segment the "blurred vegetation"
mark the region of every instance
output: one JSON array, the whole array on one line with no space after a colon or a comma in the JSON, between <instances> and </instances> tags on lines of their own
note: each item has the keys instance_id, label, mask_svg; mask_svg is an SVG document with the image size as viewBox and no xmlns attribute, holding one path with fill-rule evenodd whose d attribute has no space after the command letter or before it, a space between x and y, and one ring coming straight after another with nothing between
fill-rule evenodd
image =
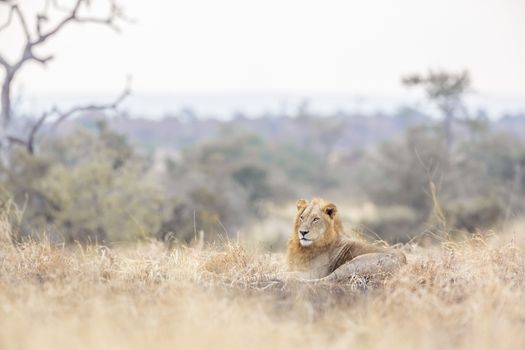
<instances>
[{"instance_id":1,"label":"blurred vegetation","mask_svg":"<svg viewBox=\"0 0 525 350\"><path fill-rule=\"evenodd\" d=\"M514 136L493 133L480 135L458 143L454 153L447 155L445 138L440 128L420 128L410 130L402 141L384 143L374 153L367 156L368 160L361 183L371 200L384 208L399 208L378 217L376 221L366 223L375 231L381 232L383 237L393 240L405 240L427 229L435 233L444 229L449 233L461 231L473 232L477 230L490 228L516 214L523 213L524 207L523 203L525 183L523 172L525 165L525 143ZM437 219L434 213L437 205L443 212L443 217ZM432 193L432 184L436 185L436 193ZM406 209L399 210L400 205Z\"/></svg>"},{"instance_id":2,"label":"blurred vegetation","mask_svg":"<svg viewBox=\"0 0 525 350\"><path fill-rule=\"evenodd\" d=\"M473 91L470 72L431 71L406 75L400 80L405 87L421 90L431 108L424 111L406 106L391 114L379 111L370 115L359 112L340 111L332 115L315 115L307 99L300 103L295 114L284 111L277 116L270 113L251 119L238 112L230 122L199 116L189 108L159 121L119 114L117 108L130 92L129 85L114 102L104 105L91 104L63 110L56 107L37 116L23 116L14 109L11 93L15 76L30 62L44 64L53 57L36 57L32 51L75 21L113 26L127 16L113 3L108 17L77 17L80 8L89 7L89 1L77 0L71 8L60 8L63 18L55 28L42 32L41 22L48 20L48 6L36 15L36 34L27 29L23 10L17 4L4 1L11 11L4 29L11 24L11 15L19 16L27 40L17 61L0 60L5 72L2 86L0 119L0 216L10 227L0 227L0 239L5 232L14 232L14 242L44 232L54 241L112 244L116 242L155 238L171 243L204 239L211 241L224 237L234 237L290 206L299 197L322 196L345 206L374 207L373 215L363 215L353 221L389 241L405 241L424 232L438 236L489 229L524 214L525 204L525 115L512 115L493 122L483 110L473 117L464 106L465 96ZM267 243L283 241L273 232L266 235ZM53 121L61 127L59 132L49 127ZM110 110L117 116L105 120Z\"/></svg>"},{"instance_id":3,"label":"blurred vegetation","mask_svg":"<svg viewBox=\"0 0 525 350\"><path fill-rule=\"evenodd\" d=\"M290 222L281 218L279 227L267 223L280 207L287 210L298 197L323 196L343 206L373 206L375 214L354 218L351 223L390 241L406 241L417 235L430 233L437 236L491 229L523 214L525 203L525 142L517 136L482 116L458 120L453 124L454 140L452 148L441 120L432 120L412 109L405 109L398 115L384 118L400 118L404 111L409 111L411 123L406 123L402 132L396 129L391 138L377 138L377 133L383 134L398 122L386 120L383 128L376 129L382 119L369 119L371 124L361 126L358 133L370 136L357 143L349 141L349 133L362 117L342 116L305 116L284 119L291 137L277 133L274 119L235 120L218 123L218 135L176 147L157 145L153 150L139 146L110 126L111 122L90 123L87 129L82 121L74 128L43 141L33 156L23 148L13 148L8 161L3 163L0 173L2 211L16 206L21 213L12 220L20 239L44 231L55 241L109 243L154 238L169 242L213 241L226 237L249 234L255 225L287 234ZM258 229L257 240L280 241L274 232L263 234ZM202 123L197 119L186 123Z\"/></svg>"},{"instance_id":4,"label":"blurred vegetation","mask_svg":"<svg viewBox=\"0 0 525 350\"><path fill-rule=\"evenodd\" d=\"M65 137L44 144L39 154L35 156L28 154L24 149L16 149L10 160L10 166L3 169L2 186L24 210L21 231L30 236L39 231L46 232L54 239L69 242L112 242L138 239L153 233L160 225L163 199L160 190L144 179L148 166L148 160L135 154L133 147L123 137L107 130L102 123L95 133L83 130L79 130Z\"/></svg>"},{"instance_id":5,"label":"blurred vegetation","mask_svg":"<svg viewBox=\"0 0 525 350\"><path fill-rule=\"evenodd\" d=\"M219 139L186 149L179 160L167 159L167 172L164 176L164 186L171 191L170 196L179 197L179 203L174 206L171 216L165 221L159 234L164 239L180 239L187 241L195 237L195 230L204 230L208 239L214 239L218 236L231 236L253 221L262 219L266 217L265 204L269 202L289 202L299 195L299 190L311 184L329 185L323 173L324 158L292 146L279 143L271 143L250 133L238 130L232 135L231 130Z\"/></svg>"}]
</instances>

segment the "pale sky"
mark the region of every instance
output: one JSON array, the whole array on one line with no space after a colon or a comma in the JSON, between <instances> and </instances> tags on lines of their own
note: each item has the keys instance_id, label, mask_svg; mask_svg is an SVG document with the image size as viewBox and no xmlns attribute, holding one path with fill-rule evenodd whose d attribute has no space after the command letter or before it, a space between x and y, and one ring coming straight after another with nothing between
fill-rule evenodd
<instances>
[{"instance_id":1,"label":"pale sky","mask_svg":"<svg viewBox=\"0 0 525 350\"><path fill-rule=\"evenodd\" d=\"M121 90L128 74L133 75L133 91L142 94L214 94L268 92L323 94L403 94L399 79L402 74L436 68L456 70L467 68L471 71L476 89L482 93L503 96L525 96L525 0L276 0L201 0L169 1L121 0L130 16L138 21L133 24L124 24L120 35L102 27L74 24L67 28L39 52L54 54L56 58L44 68L36 64L26 67L16 79L15 90L26 95L96 95L113 94ZM21 39L12 30L0 33L0 51L10 58L16 53ZM35 10L45 1L22 0L22 7ZM2 20L7 16L6 8L1 8ZM94 0L95 8L105 0Z\"/></svg>"}]
</instances>

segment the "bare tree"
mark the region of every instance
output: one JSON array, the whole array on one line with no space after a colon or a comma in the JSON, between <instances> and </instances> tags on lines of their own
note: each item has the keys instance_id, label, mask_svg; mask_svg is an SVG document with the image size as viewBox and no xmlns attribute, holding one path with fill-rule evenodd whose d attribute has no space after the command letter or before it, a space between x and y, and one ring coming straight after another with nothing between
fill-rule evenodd
<instances>
[{"instance_id":1,"label":"bare tree","mask_svg":"<svg viewBox=\"0 0 525 350\"><path fill-rule=\"evenodd\" d=\"M34 150L34 142L35 136L48 117L56 116L58 123L78 112L92 110L101 110L109 108L115 109L118 105L129 93L129 87L112 103L105 105L91 105L75 107L65 112L61 111L56 107L42 115L32 127L26 140L8 134L8 130L13 118L11 91L14 79L19 71L29 62L35 62L45 65L53 59L53 55L40 56L34 53L35 49L44 45L50 39L58 34L71 23L89 23L103 25L115 30L119 30L117 23L126 19L122 10L113 0L109 0L109 14L99 17L93 17L85 14L90 7L90 0L76 0L71 8L66 8L58 4L57 0L46 0L44 9L35 15L33 31L31 30L26 16L17 1L5 0L0 0L0 7L7 6L9 10L6 22L0 25L0 31L5 29L17 20L26 42L22 45L22 51L17 60L10 62L0 52L0 65L4 70L4 80L1 87L0 142L0 149L7 144L14 143L24 145L31 154ZM52 24L48 14L51 7L64 14L58 22Z\"/></svg>"},{"instance_id":2,"label":"bare tree","mask_svg":"<svg viewBox=\"0 0 525 350\"><path fill-rule=\"evenodd\" d=\"M412 74L402 77L402 82L406 87L421 86L424 90L428 99L433 102L443 115L443 126L446 140L447 150L450 150L454 141L453 138L453 124L457 117L459 112L464 112L463 98L465 93L469 92L471 88L471 81L469 72L465 70L459 73L453 73L442 71L429 71L426 75L420 74Z\"/></svg>"}]
</instances>

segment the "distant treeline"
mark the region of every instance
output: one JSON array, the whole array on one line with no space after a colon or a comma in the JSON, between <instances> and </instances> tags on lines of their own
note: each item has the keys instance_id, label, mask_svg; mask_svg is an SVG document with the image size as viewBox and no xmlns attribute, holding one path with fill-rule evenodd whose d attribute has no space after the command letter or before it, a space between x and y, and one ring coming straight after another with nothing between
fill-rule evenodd
<instances>
[{"instance_id":1,"label":"distant treeline","mask_svg":"<svg viewBox=\"0 0 525 350\"><path fill-rule=\"evenodd\" d=\"M282 142L288 142L299 145L306 142L310 144L314 142L319 143L321 147L330 147L346 150L366 147L402 136L408 129L416 126L431 125L436 122L436 118L416 108L406 106L400 108L394 113L381 112L366 114L343 112L332 115L316 115L303 111L294 116L270 115L253 118L240 114L230 120L208 119L199 117L190 111L171 114L160 120L130 117L123 115L106 120L108 127L127 137L133 142L150 149L157 147L178 149L207 141L221 136L230 129L242 129L247 132L252 132L265 139ZM490 119L485 111L479 110L474 113L468 121L489 126L493 130L507 132L516 136L525 136L525 113L509 113L498 119ZM91 113L69 121L64 122L58 131L62 133L75 129L79 125L90 128L94 128L98 120L104 116ZM318 135L321 130L330 135L324 139ZM306 140L307 136L319 138Z\"/></svg>"},{"instance_id":2,"label":"distant treeline","mask_svg":"<svg viewBox=\"0 0 525 350\"><path fill-rule=\"evenodd\" d=\"M170 117L160 121L122 117L110 118L91 115L67 121L56 132L44 131L35 154L28 154L24 148L14 147L10 159L0 172L4 216L9 211L19 239L44 231L56 241L113 242L155 237L168 242L188 242L197 238L201 230L208 241L242 232L249 234L248 227L266 218L268 205L288 205L300 197L321 196L342 203L372 203L376 213L353 223L364 231L391 241L405 241L426 233L433 237L486 230L524 215L525 197L525 116L517 115L491 121L481 113L475 117L458 119L453 128L454 139L447 138L441 122L413 109L406 108L393 115L364 116L360 115L316 116L306 114L292 117L237 118L225 121Z\"/></svg>"}]
</instances>

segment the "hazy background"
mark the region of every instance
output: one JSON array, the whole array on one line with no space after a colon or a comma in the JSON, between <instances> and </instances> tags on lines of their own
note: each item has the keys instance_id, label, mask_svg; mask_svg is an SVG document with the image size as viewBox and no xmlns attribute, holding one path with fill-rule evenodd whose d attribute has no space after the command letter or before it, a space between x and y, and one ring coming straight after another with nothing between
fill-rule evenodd
<instances>
[{"instance_id":1,"label":"hazy background","mask_svg":"<svg viewBox=\"0 0 525 350\"><path fill-rule=\"evenodd\" d=\"M223 117L237 110L254 113L293 108L298 98L308 97L324 111L358 106L364 102L369 108L392 108L393 104L414 100L417 96L408 95L399 82L399 76L408 72L425 70L430 67L452 70L469 69L473 77L477 95L472 102L477 106L484 106L498 114L510 110L525 109L525 30L523 18L525 4L522 0L446 1L314 1L310 0L290 1L271 0L254 2L241 0L149 1L128 0L123 3L126 13L136 23L122 26L121 34L109 31L103 27L75 24L52 40L42 52L52 52L56 57L46 70L36 65L29 66L16 78L15 93L24 97L24 105L31 111L68 97L83 98L112 96L122 88L128 75L132 75L134 95L128 102L130 109L159 116L185 106L213 115L212 103ZM16 56L21 39L21 31L5 31L0 38L5 56ZM43 1L25 0L22 7L35 12L43 7ZM103 1L93 1L93 10L103 11L106 5Z\"/></svg>"},{"instance_id":2,"label":"hazy background","mask_svg":"<svg viewBox=\"0 0 525 350\"><path fill-rule=\"evenodd\" d=\"M274 249L283 248L298 198L320 196L337 202L349 232L352 227L372 237L404 242L416 238L503 230L523 222L525 195L525 4L522 0L452 1L279 1L201 0L168 2L131 0L120 3L127 19L118 23L119 32L100 24L71 23L34 52L39 55L55 55L45 66L31 61L16 73L11 85L12 119L4 128L0 182L2 202L22 238L46 231L54 240L119 242L153 237L169 242L241 236ZM73 106L112 102L130 81L132 92L114 111L83 110L54 125L61 113L50 115L32 136L32 131L42 113L56 106L62 112ZM58 22L75 1L18 1L32 31L35 23L34 16L47 6L49 19L44 28ZM11 63L21 57L26 39L17 18L0 33L0 54ZM109 2L98 0L80 10L84 16L103 16L109 11ZM1 4L0 24L9 20L9 6ZM417 73L411 87L402 78ZM0 80L5 81L5 70L0 70Z\"/></svg>"}]
</instances>

